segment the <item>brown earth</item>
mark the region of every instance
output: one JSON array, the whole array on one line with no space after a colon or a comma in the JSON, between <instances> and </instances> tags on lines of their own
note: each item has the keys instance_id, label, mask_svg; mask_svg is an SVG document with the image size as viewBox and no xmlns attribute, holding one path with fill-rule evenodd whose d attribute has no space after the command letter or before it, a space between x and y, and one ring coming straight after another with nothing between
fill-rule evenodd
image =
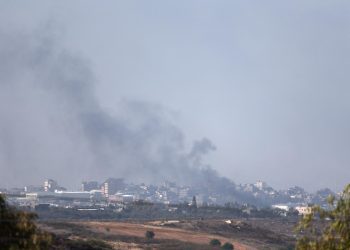
<instances>
[{"instance_id":1,"label":"brown earth","mask_svg":"<svg viewBox=\"0 0 350 250\"><path fill-rule=\"evenodd\" d=\"M87 222L76 222L77 225L83 225L92 231L98 233L102 233L112 235L120 235L140 237L144 237L147 230L154 231L156 239L170 239L193 243L198 244L209 244L210 240L215 238L219 240L223 243L228 242L232 243L235 247L235 249L242 250L253 250L257 249L256 247L247 245L237 241L238 240L228 237L220 236L215 234L211 234L203 232L193 231L183 229L158 226L147 224L132 223L118 222L103 222L89 221Z\"/></svg>"},{"instance_id":2,"label":"brown earth","mask_svg":"<svg viewBox=\"0 0 350 250\"><path fill-rule=\"evenodd\" d=\"M225 220L183 220L176 223L172 223L159 221L148 222L154 225L162 225L170 227L184 229L193 232L199 232L218 235L228 238L232 238L236 241L249 246L255 246L260 249L293 249L295 242L295 236L293 230L295 226L295 220L277 219L241 219L227 220L231 223L226 223Z\"/></svg>"}]
</instances>

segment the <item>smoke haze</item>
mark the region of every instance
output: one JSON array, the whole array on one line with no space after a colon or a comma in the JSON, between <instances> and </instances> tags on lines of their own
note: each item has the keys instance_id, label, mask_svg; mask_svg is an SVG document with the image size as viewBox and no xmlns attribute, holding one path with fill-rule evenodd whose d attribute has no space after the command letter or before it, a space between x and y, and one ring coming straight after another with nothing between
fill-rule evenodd
<instances>
[{"instance_id":1,"label":"smoke haze","mask_svg":"<svg viewBox=\"0 0 350 250\"><path fill-rule=\"evenodd\" d=\"M240 183L251 183L261 179L278 189L299 185L310 191L326 187L339 191L349 182L350 170L350 70L350 2L339 0L325 2L296 0L288 2L268 1L164 1L154 0L150 2L128 1L0 1L0 128L0 156L1 168L0 181L12 186L27 180L37 183L48 177L57 178L62 185L79 182L83 179L125 176L132 180L173 177L185 181L184 177L203 173L183 175L183 170L204 169L209 165L221 175ZM208 142L201 137L208 137L215 146ZM203 156L218 147L215 153Z\"/></svg>"},{"instance_id":2,"label":"smoke haze","mask_svg":"<svg viewBox=\"0 0 350 250\"><path fill-rule=\"evenodd\" d=\"M202 168L202 156L215 148L208 139L195 142L190 154L185 153L183 133L171 121L171 114L158 105L144 102L121 100L114 116L104 111L96 99L94 91L95 80L87 62L64 49L53 39L49 31L41 30L40 33L3 33L0 42L1 73L0 86L0 159L1 183L12 186L27 183L40 183L46 178L56 178L60 183L70 186L84 179L102 180L108 177L124 177L133 181L157 182L168 179L189 184L191 167L194 172Z\"/></svg>"}]
</instances>

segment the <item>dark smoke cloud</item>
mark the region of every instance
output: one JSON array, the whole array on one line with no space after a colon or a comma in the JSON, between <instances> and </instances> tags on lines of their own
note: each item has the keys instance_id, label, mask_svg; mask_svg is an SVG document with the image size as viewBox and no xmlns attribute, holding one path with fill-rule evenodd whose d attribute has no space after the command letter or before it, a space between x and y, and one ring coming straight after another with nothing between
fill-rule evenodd
<instances>
[{"instance_id":1,"label":"dark smoke cloud","mask_svg":"<svg viewBox=\"0 0 350 250\"><path fill-rule=\"evenodd\" d=\"M193 144L191 151L189 155L189 158L193 161L193 165L196 166L203 166L202 157L210 152L216 150L216 148L214 144L208 139L207 138L203 138L203 139L195 141Z\"/></svg>"},{"instance_id":2,"label":"dark smoke cloud","mask_svg":"<svg viewBox=\"0 0 350 250\"><path fill-rule=\"evenodd\" d=\"M0 182L7 186L13 186L31 183L40 183L46 178L54 178L64 185L72 186L84 179L102 180L108 177L124 177L133 181L155 181L170 180L184 183L199 182L207 176L206 172L210 172L211 177L217 174L202 162L202 156L216 148L207 138L195 142L190 153L186 153L184 136L181 131L172 123L168 113L163 107L140 101L120 100L120 105L115 114L110 114L101 107L95 95L94 87L96 81L87 61L62 48L50 31L42 30L36 33L0 33Z\"/></svg>"}]
</instances>

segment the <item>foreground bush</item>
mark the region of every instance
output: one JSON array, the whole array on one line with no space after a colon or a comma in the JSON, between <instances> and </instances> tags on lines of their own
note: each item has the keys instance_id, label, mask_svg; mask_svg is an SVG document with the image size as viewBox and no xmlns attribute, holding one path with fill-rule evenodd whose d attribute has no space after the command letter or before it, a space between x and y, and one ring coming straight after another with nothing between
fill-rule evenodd
<instances>
[{"instance_id":1,"label":"foreground bush","mask_svg":"<svg viewBox=\"0 0 350 250\"><path fill-rule=\"evenodd\" d=\"M324 209L319 206L314 206L312 209L310 214L305 215L299 223L297 230L299 235L296 249L309 250L344 249L350 249L350 184L345 187L345 188L339 199L337 200L331 195L328 200L329 205L329 209Z\"/></svg>"},{"instance_id":2,"label":"foreground bush","mask_svg":"<svg viewBox=\"0 0 350 250\"><path fill-rule=\"evenodd\" d=\"M101 240L95 239L91 239L87 240L65 240L63 247L66 249L83 250L108 250L113 249L110 245Z\"/></svg>"},{"instance_id":3,"label":"foreground bush","mask_svg":"<svg viewBox=\"0 0 350 250\"><path fill-rule=\"evenodd\" d=\"M222 249L227 250L233 250L234 248L233 244L232 244L228 242L226 242L222 247Z\"/></svg>"},{"instance_id":4,"label":"foreground bush","mask_svg":"<svg viewBox=\"0 0 350 250\"><path fill-rule=\"evenodd\" d=\"M51 242L51 237L49 234L45 233L38 229L34 221L38 217L33 213L23 212L9 206L6 202L4 196L0 195L0 245L2 250L17 250L21 249L36 250L47 249Z\"/></svg>"},{"instance_id":5,"label":"foreground bush","mask_svg":"<svg viewBox=\"0 0 350 250\"><path fill-rule=\"evenodd\" d=\"M212 239L209 244L212 246L221 246L221 242L217 239Z\"/></svg>"},{"instance_id":6,"label":"foreground bush","mask_svg":"<svg viewBox=\"0 0 350 250\"><path fill-rule=\"evenodd\" d=\"M147 239L153 239L155 235L156 234L152 231L146 231L145 236Z\"/></svg>"}]
</instances>

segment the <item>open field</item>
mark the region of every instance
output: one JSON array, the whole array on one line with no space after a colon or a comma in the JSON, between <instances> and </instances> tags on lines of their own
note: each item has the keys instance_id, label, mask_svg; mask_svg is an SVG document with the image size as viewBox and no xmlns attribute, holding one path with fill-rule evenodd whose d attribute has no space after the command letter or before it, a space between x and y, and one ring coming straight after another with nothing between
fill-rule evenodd
<instances>
[{"instance_id":1,"label":"open field","mask_svg":"<svg viewBox=\"0 0 350 250\"><path fill-rule=\"evenodd\" d=\"M125 235L129 236L144 237L145 232L149 230L153 231L158 239L170 239L193 243L196 244L202 244L204 245L209 243L211 239L217 238L222 242L229 242L234 244L235 249L244 250L252 250L256 248L243 244L242 244L231 238L216 235L203 232L193 231L182 229L157 226L146 224L125 223L119 222L86 222L82 224L89 227L92 231L100 233L106 232L106 228L109 228L109 234Z\"/></svg>"},{"instance_id":2,"label":"open field","mask_svg":"<svg viewBox=\"0 0 350 250\"><path fill-rule=\"evenodd\" d=\"M292 237L292 223L286 223L286 221L257 220L243 221L233 221L230 225L221 220L187 220L185 221L176 221L168 223L163 221L133 222L99 221L85 221L57 222L45 223L41 225L45 229L61 237L69 239L78 239L82 240L95 239L108 243L112 249L213 249L209 244L210 240L215 238L220 240L222 243L229 242L235 246L235 249L245 250L262 249L293 249L294 240ZM155 232L155 238L151 240L145 239L145 232L149 230ZM279 231L288 233L278 233Z\"/></svg>"}]
</instances>

